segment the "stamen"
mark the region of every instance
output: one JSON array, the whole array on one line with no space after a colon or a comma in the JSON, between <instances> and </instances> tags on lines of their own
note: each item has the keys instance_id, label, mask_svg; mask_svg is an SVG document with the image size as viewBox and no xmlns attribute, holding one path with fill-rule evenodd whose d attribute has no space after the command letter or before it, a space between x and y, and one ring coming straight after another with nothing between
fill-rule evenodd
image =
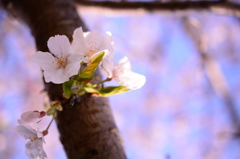
<instances>
[{"instance_id":1,"label":"stamen","mask_svg":"<svg viewBox=\"0 0 240 159\"><path fill-rule=\"evenodd\" d=\"M59 58L58 55L55 55L55 63L53 60L52 63L54 63L59 66L61 67L65 67L67 63L67 59L63 57L63 53L62 52Z\"/></svg>"},{"instance_id":2,"label":"stamen","mask_svg":"<svg viewBox=\"0 0 240 159\"><path fill-rule=\"evenodd\" d=\"M99 49L98 47L97 49L97 42L94 41L90 41L87 45L88 50L93 53L94 53L100 50Z\"/></svg>"},{"instance_id":3,"label":"stamen","mask_svg":"<svg viewBox=\"0 0 240 159\"><path fill-rule=\"evenodd\" d=\"M31 143L35 142L37 139L38 141L38 137L30 137L29 139Z\"/></svg>"}]
</instances>

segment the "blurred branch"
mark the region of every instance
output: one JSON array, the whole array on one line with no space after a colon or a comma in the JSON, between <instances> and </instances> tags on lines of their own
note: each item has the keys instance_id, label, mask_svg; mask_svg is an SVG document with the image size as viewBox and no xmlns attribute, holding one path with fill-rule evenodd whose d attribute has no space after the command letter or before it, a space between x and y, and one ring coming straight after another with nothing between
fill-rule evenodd
<instances>
[{"instance_id":1,"label":"blurred branch","mask_svg":"<svg viewBox=\"0 0 240 159\"><path fill-rule=\"evenodd\" d=\"M221 14L230 15L240 17L240 4L235 3L226 1L225 0L215 1L175 1L165 2L163 3L158 1L150 2L133 2L121 1L117 2L107 1L93 1L79 0L75 0L76 3L82 6L96 7L100 7L107 8L114 10L118 9L119 10L125 10L129 9L131 10L135 10L140 8L150 12L165 12L184 11L192 10L199 11L210 11L214 13Z\"/></svg>"},{"instance_id":2,"label":"blurred branch","mask_svg":"<svg viewBox=\"0 0 240 159\"><path fill-rule=\"evenodd\" d=\"M198 21L193 19L192 21L188 19L184 19L184 23L186 30L189 34L196 46L200 54L200 58L204 68L205 68L206 74L213 88L217 95L221 97L229 113L230 117L230 119L236 131L234 135L239 136L240 134L240 120L237 109L237 106L235 105L233 97L232 97L226 80L224 75L218 62L207 53L207 37L201 29L202 27Z\"/></svg>"},{"instance_id":3,"label":"blurred branch","mask_svg":"<svg viewBox=\"0 0 240 159\"><path fill-rule=\"evenodd\" d=\"M239 135L240 131L240 120L237 109L237 106L235 105L233 97L232 97L230 92L224 75L218 62L202 50L200 51L201 55L201 59L205 69L210 82L213 87L214 91L221 97L229 112L230 118L233 124L234 128L236 128L236 133L238 133L234 135Z\"/></svg>"}]
</instances>

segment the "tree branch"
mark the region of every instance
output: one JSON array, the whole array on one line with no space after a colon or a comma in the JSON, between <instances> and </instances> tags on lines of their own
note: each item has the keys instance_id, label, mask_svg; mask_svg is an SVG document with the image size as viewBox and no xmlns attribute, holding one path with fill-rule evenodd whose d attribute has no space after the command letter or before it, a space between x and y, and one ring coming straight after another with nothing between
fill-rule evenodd
<instances>
[{"instance_id":1,"label":"tree branch","mask_svg":"<svg viewBox=\"0 0 240 159\"><path fill-rule=\"evenodd\" d=\"M45 87L49 96L51 101L58 100L63 104L63 111L59 112L56 118L57 125L60 135L60 139L67 155L68 159L124 159L126 158L120 137L110 109L108 99L100 97L92 97L89 93L82 96L73 96L75 97L67 101L63 96L62 85L58 85L51 83L45 83ZM61 35L65 35L71 40L73 32L77 27L82 26L85 31L87 30L83 22L79 17L71 0L0 0L8 10L12 11L15 16L25 21L30 28L36 41L37 49L43 51L48 51L47 44L49 37L59 34ZM100 71L96 75L100 76ZM70 104L72 107L68 108Z\"/></svg>"},{"instance_id":2,"label":"tree branch","mask_svg":"<svg viewBox=\"0 0 240 159\"><path fill-rule=\"evenodd\" d=\"M131 10L142 9L151 12L165 12L170 13L178 11L186 11L190 10L199 11L210 11L214 13L221 14L230 15L240 17L240 4L235 3L231 2L221 1L178 1L180 2L172 1L163 3L159 2L130 2L122 1L118 2L106 1L93 1L79 0L75 0L76 3L82 6L93 7L99 7L108 8L114 10Z\"/></svg>"},{"instance_id":3,"label":"tree branch","mask_svg":"<svg viewBox=\"0 0 240 159\"><path fill-rule=\"evenodd\" d=\"M226 79L222 71L219 63L212 57L207 53L207 37L203 30L200 28L203 28L199 22L195 21L192 23L187 19L186 18L183 20L186 31L189 33L190 38L192 38L193 44L195 44L199 52L201 62L211 85L216 94L220 97L225 105L229 115L234 131L235 131L233 135L237 136L238 138L240 135L240 118L238 114L237 107L237 106L234 102L234 100L229 89Z\"/></svg>"}]
</instances>

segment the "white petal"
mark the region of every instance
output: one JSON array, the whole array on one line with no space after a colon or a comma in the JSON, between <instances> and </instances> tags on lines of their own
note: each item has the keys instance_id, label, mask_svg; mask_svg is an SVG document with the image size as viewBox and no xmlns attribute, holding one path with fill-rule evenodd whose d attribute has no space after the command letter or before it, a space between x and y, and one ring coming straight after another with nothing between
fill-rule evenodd
<instances>
[{"instance_id":1,"label":"white petal","mask_svg":"<svg viewBox=\"0 0 240 159\"><path fill-rule=\"evenodd\" d=\"M83 63L89 63L90 62L92 58L90 57L86 57L88 56L84 57L83 61L85 62Z\"/></svg>"},{"instance_id":2,"label":"white petal","mask_svg":"<svg viewBox=\"0 0 240 159\"><path fill-rule=\"evenodd\" d=\"M26 112L21 115L21 119L18 120L18 123L21 124L26 124L33 123L39 121L40 114L41 113L32 111L28 111Z\"/></svg>"},{"instance_id":3,"label":"white petal","mask_svg":"<svg viewBox=\"0 0 240 159\"><path fill-rule=\"evenodd\" d=\"M143 75L136 73L132 72L128 71L130 72L126 72L117 78L114 78L116 81L117 82L121 85L123 85L133 90L141 88L145 83L146 81L146 77Z\"/></svg>"},{"instance_id":4,"label":"white petal","mask_svg":"<svg viewBox=\"0 0 240 159\"><path fill-rule=\"evenodd\" d=\"M76 53L82 55L86 55L87 53L86 43L84 38L82 29L81 27L76 29L75 30L73 34L73 39L71 47L71 50L74 52L72 53Z\"/></svg>"},{"instance_id":5,"label":"white petal","mask_svg":"<svg viewBox=\"0 0 240 159\"><path fill-rule=\"evenodd\" d=\"M65 68L65 74L66 74L70 77L74 75L78 74L78 72L80 68L81 65L80 64L84 59L85 58L81 55L77 54L73 54L68 57L67 66Z\"/></svg>"},{"instance_id":6,"label":"white petal","mask_svg":"<svg viewBox=\"0 0 240 159\"><path fill-rule=\"evenodd\" d=\"M56 70L51 70L53 71L45 71L43 72L44 78L47 83L50 82L51 82L51 78L55 71Z\"/></svg>"},{"instance_id":7,"label":"white petal","mask_svg":"<svg viewBox=\"0 0 240 159\"><path fill-rule=\"evenodd\" d=\"M29 141L29 142L26 143L25 148L25 154L31 159L36 159L39 155L38 156L39 152L38 147L38 143L37 142L33 142L33 143Z\"/></svg>"},{"instance_id":8,"label":"white petal","mask_svg":"<svg viewBox=\"0 0 240 159\"><path fill-rule=\"evenodd\" d=\"M90 32L85 38L86 43L88 47L89 51L91 50L96 53L101 51L106 49L107 48L102 48L104 49L100 50L100 48L104 40L104 38L105 36L101 34L98 30L93 30L95 31Z\"/></svg>"},{"instance_id":9,"label":"white petal","mask_svg":"<svg viewBox=\"0 0 240 159\"><path fill-rule=\"evenodd\" d=\"M107 32L106 35L105 35L102 43L100 47L99 48L100 50L104 50L107 49L108 51L108 57L109 55L112 59L114 55L114 43L112 38Z\"/></svg>"},{"instance_id":10,"label":"white petal","mask_svg":"<svg viewBox=\"0 0 240 159\"><path fill-rule=\"evenodd\" d=\"M43 133L42 132L38 130L37 132L37 136L38 138L42 138L43 137Z\"/></svg>"},{"instance_id":11,"label":"white petal","mask_svg":"<svg viewBox=\"0 0 240 159\"><path fill-rule=\"evenodd\" d=\"M39 151L40 149L39 154L40 159L44 159L47 158L47 155L45 151L44 150L43 145L43 141L40 140L39 143L40 141L39 146Z\"/></svg>"},{"instance_id":12,"label":"white petal","mask_svg":"<svg viewBox=\"0 0 240 159\"><path fill-rule=\"evenodd\" d=\"M69 80L69 76L64 73L64 68L60 68L56 70L51 74L49 79L47 80L51 80L50 81L56 84L60 84L65 82Z\"/></svg>"},{"instance_id":13,"label":"white petal","mask_svg":"<svg viewBox=\"0 0 240 159\"><path fill-rule=\"evenodd\" d=\"M123 72L127 71L131 71L131 65L129 60L128 57L124 56L126 57L124 57L118 61L118 63L116 65L116 70L122 70Z\"/></svg>"},{"instance_id":14,"label":"white petal","mask_svg":"<svg viewBox=\"0 0 240 159\"><path fill-rule=\"evenodd\" d=\"M68 81L70 76L69 75L65 73L65 68L59 68L55 70L52 70L44 71L44 77L46 82L52 82L56 84L60 84L65 82Z\"/></svg>"},{"instance_id":15,"label":"white petal","mask_svg":"<svg viewBox=\"0 0 240 159\"><path fill-rule=\"evenodd\" d=\"M105 50L107 50L109 51L105 53L105 56L111 56L109 57L113 58L114 52L113 44L114 44L112 37L108 34L107 33L104 35L99 32L100 31L95 30L94 31L89 33L85 38L88 48L89 49L88 56L94 56L92 55Z\"/></svg>"},{"instance_id":16,"label":"white petal","mask_svg":"<svg viewBox=\"0 0 240 159\"><path fill-rule=\"evenodd\" d=\"M43 70L50 69L56 69L58 66L52 62L56 61L55 60L55 59L52 54L51 54L48 52L43 52L39 51L33 55L32 56L32 60L40 66Z\"/></svg>"},{"instance_id":17,"label":"white petal","mask_svg":"<svg viewBox=\"0 0 240 159\"><path fill-rule=\"evenodd\" d=\"M56 62L54 56L47 52L39 52L41 51L38 52L32 56L33 61L40 65L40 66L44 71L44 77L46 82L48 82L52 81L52 77L53 77L56 71L59 67L59 66L55 64Z\"/></svg>"},{"instance_id":18,"label":"white petal","mask_svg":"<svg viewBox=\"0 0 240 159\"><path fill-rule=\"evenodd\" d=\"M29 126L27 125L18 125L16 128L17 133L18 133L26 139L30 138L31 137L36 137L37 136L37 132Z\"/></svg>"},{"instance_id":19,"label":"white petal","mask_svg":"<svg viewBox=\"0 0 240 159\"><path fill-rule=\"evenodd\" d=\"M69 54L70 44L69 39L64 35L55 35L54 37L50 37L47 43L49 49L51 53L55 54L53 55L59 55L59 57L62 53L63 57L65 57Z\"/></svg>"},{"instance_id":20,"label":"white petal","mask_svg":"<svg viewBox=\"0 0 240 159\"><path fill-rule=\"evenodd\" d=\"M105 33L111 37L112 35L112 33L108 31Z\"/></svg>"},{"instance_id":21,"label":"white petal","mask_svg":"<svg viewBox=\"0 0 240 159\"><path fill-rule=\"evenodd\" d=\"M87 32L83 32L84 39L90 32L89 31Z\"/></svg>"},{"instance_id":22,"label":"white petal","mask_svg":"<svg viewBox=\"0 0 240 159\"><path fill-rule=\"evenodd\" d=\"M112 58L111 57L107 57L102 60L101 70L105 72L110 79L113 75L114 63L114 62Z\"/></svg>"},{"instance_id":23,"label":"white petal","mask_svg":"<svg viewBox=\"0 0 240 159\"><path fill-rule=\"evenodd\" d=\"M37 140L34 142L30 142L30 141L26 143L25 148L25 152L27 156L31 159L36 159L38 156L40 159L44 159L48 157L47 156L43 148L43 142L40 138L39 140Z\"/></svg>"},{"instance_id":24,"label":"white petal","mask_svg":"<svg viewBox=\"0 0 240 159\"><path fill-rule=\"evenodd\" d=\"M105 35L100 33L99 31L95 30L93 32L89 33L90 34L86 36L86 41L87 43L91 42L95 42L96 44L96 48L98 48L98 52L102 52L103 50L107 50L109 51L105 53L105 56L111 56L109 57L113 58L114 52L114 47L113 49L114 43L114 42L111 36L111 34L112 33L108 32L107 31Z\"/></svg>"}]
</instances>

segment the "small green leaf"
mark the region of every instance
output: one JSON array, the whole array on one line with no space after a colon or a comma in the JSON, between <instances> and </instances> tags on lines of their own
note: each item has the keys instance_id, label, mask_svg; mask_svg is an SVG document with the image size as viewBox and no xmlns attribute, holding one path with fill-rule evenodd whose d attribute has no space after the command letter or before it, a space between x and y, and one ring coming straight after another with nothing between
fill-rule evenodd
<instances>
[{"instance_id":1,"label":"small green leaf","mask_svg":"<svg viewBox=\"0 0 240 159\"><path fill-rule=\"evenodd\" d=\"M130 91L130 89L128 89L128 88L124 86L119 86L115 87L111 86L113 87L109 87L101 88L99 91L99 96L107 97L112 95L119 94Z\"/></svg>"},{"instance_id":2,"label":"small green leaf","mask_svg":"<svg viewBox=\"0 0 240 159\"><path fill-rule=\"evenodd\" d=\"M94 58L83 71L83 73L82 71L78 77L79 78L90 78L92 76L99 64L102 60L105 53L106 52L102 52L100 53L94 57Z\"/></svg>"},{"instance_id":3,"label":"small green leaf","mask_svg":"<svg viewBox=\"0 0 240 159\"><path fill-rule=\"evenodd\" d=\"M94 93L99 94L99 91L91 84L89 83L87 84L83 87L82 88L85 92L90 93Z\"/></svg>"},{"instance_id":4,"label":"small green leaf","mask_svg":"<svg viewBox=\"0 0 240 159\"><path fill-rule=\"evenodd\" d=\"M130 91L131 90L124 86L119 86L113 87L115 86L110 87L100 88L99 89L95 88L95 86L89 83L87 84L81 88L81 90L86 92L87 93L91 93L96 95L94 96L97 96L108 97L112 95L119 94Z\"/></svg>"},{"instance_id":5,"label":"small green leaf","mask_svg":"<svg viewBox=\"0 0 240 159\"><path fill-rule=\"evenodd\" d=\"M56 110L61 111L63 110L62 104L61 106L60 104L56 106Z\"/></svg>"},{"instance_id":6,"label":"small green leaf","mask_svg":"<svg viewBox=\"0 0 240 159\"><path fill-rule=\"evenodd\" d=\"M81 78L77 81L80 82L82 82L82 86L86 85L87 84L92 81L95 77L91 78Z\"/></svg>"},{"instance_id":7,"label":"small green leaf","mask_svg":"<svg viewBox=\"0 0 240 159\"><path fill-rule=\"evenodd\" d=\"M82 88L77 92L73 94L75 94L82 95L86 93L86 91Z\"/></svg>"},{"instance_id":8,"label":"small green leaf","mask_svg":"<svg viewBox=\"0 0 240 159\"><path fill-rule=\"evenodd\" d=\"M64 95L68 100L70 98L71 94L71 87L73 86L74 82L74 80L70 80L62 84L64 93Z\"/></svg>"},{"instance_id":9,"label":"small green leaf","mask_svg":"<svg viewBox=\"0 0 240 159\"><path fill-rule=\"evenodd\" d=\"M71 94L75 94L80 90L84 83L83 81L78 82L80 81L74 81L74 82L71 88Z\"/></svg>"},{"instance_id":10,"label":"small green leaf","mask_svg":"<svg viewBox=\"0 0 240 159\"><path fill-rule=\"evenodd\" d=\"M46 113L48 116L53 115L54 111L55 113L55 109L56 108L53 107L49 108L46 112Z\"/></svg>"}]
</instances>

